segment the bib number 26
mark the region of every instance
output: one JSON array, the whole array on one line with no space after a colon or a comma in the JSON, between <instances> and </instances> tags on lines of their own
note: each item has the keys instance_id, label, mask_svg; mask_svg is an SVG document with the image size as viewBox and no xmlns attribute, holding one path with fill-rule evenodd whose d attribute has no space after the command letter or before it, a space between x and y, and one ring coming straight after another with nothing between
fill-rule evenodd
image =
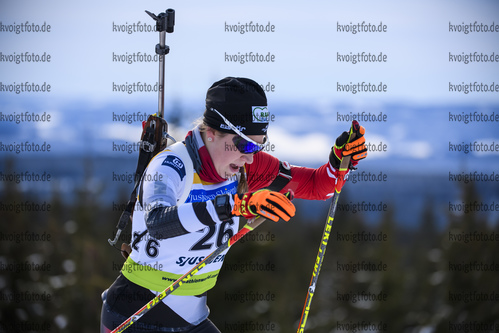
<instances>
[{"instance_id":1,"label":"bib number 26","mask_svg":"<svg viewBox=\"0 0 499 333\"><path fill-rule=\"evenodd\" d=\"M235 223L231 219L223 222L218 226L210 226L207 233L197 242L192 246L190 250L207 250L212 248L213 244L214 243L209 241L214 237L215 233L217 233L216 238L216 247L220 247L220 246L234 235L233 229L229 227ZM218 233L216 232L218 228Z\"/></svg>"}]
</instances>

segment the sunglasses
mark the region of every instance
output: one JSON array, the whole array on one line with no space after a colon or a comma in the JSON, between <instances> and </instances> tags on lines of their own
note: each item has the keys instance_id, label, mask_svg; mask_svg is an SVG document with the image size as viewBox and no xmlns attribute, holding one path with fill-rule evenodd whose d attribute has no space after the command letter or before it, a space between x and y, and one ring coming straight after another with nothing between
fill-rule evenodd
<instances>
[{"instance_id":1,"label":"sunglasses","mask_svg":"<svg viewBox=\"0 0 499 333\"><path fill-rule=\"evenodd\" d=\"M239 130L228 120L219 112L213 108L209 108L220 116L227 126L229 126L237 135L233 137L232 141L240 153L247 154L255 154L260 151L264 149L265 144L267 141L267 136L264 137L264 142L261 144L251 139Z\"/></svg>"},{"instance_id":2,"label":"sunglasses","mask_svg":"<svg viewBox=\"0 0 499 333\"><path fill-rule=\"evenodd\" d=\"M264 137L264 141L263 144L259 144L253 141L249 141L242 137L238 135L235 135L232 140L235 146L238 150L240 152L244 154L255 154L260 151L263 150L265 144L267 140L267 137Z\"/></svg>"}]
</instances>

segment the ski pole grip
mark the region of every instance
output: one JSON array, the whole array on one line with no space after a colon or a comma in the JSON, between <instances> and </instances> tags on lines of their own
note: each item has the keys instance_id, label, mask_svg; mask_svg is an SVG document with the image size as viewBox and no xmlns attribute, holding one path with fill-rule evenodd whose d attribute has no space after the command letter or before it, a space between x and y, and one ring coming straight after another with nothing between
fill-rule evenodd
<instances>
[{"instance_id":1,"label":"ski pole grip","mask_svg":"<svg viewBox=\"0 0 499 333\"><path fill-rule=\"evenodd\" d=\"M258 216L258 217L251 219L247 221L248 226L249 226L253 229L254 229L264 222L266 219L264 217Z\"/></svg>"},{"instance_id":2,"label":"ski pole grip","mask_svg":"<svg viewBox=\"0 0 499 333\"><path fill-rule=\"evenodd\" d=\"M359 132L360 128L360 127L359 123L355 120L353 120L352 123L351 129L351 133L347 143L354 141L357 137L357 133ZM349 168L349 167L351 156L349 155L350 156L343 157L340 166L340 170L345 170Z\"/></svg>"}]
</instances>

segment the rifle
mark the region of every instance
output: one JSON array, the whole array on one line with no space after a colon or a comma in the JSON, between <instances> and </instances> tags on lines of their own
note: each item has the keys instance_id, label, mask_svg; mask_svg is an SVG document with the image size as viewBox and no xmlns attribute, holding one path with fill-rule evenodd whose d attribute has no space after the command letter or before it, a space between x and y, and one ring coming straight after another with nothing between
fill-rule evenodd
<instances>
[{"instance_id":1,"label":"rifle","mask_svg":"<svg viewBox=\"0 0 499 333\"><path fill-rule=\"evenodd\" d=\"M172 9L167 9L166 11L156 15L146 10L145 12L156 21L156 29L159 33L159 42L156 46L155 51L159 56L158 105L158 112L148 117L147 121L142 123L143 129L141 136L139 156L134 177L134 187L125 209L121 215L117 227L117 231L113 240L108 239L109 244L114 247L124 229L132 218L133 211L137 198L137 189L144 171L152 157L167 147L167 139L171 139L174 143L176 140L168 134L168 125L164 117L165 57L169 52L170 48L166 43L166 33L173 33L175 21L175 11ZM130 245L123 243L121 247L121 252L126 259L131 251Z\"/></svg>"}]
</instances>

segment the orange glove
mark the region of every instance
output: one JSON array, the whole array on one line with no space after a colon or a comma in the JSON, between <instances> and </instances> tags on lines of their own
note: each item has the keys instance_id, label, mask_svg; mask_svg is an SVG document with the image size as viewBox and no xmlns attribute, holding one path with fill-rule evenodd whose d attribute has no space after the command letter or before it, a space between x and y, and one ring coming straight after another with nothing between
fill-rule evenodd
<instances>
[{"instance_id":1,"label":"orange glove","mask_svg":"<svg viewBox=\"0 0 499 333\"><path fill-rule=\"evenodd\" d=\"M242 216L248 219L255 217L258 215L272 220L276 222L281 218L286 221L295 215L296 209L294 205L287 196L281 193L263 189L252 193L246 193L241 196L236 194L234 197L234 205L232 210L232 214L238 216Z\"/></svg>"},{"instance_id":2,"label":"orange glove","mask_svg":"<svg viewBox=\"0 0 499 333\"><path fill-rule=\"evenodd\" d=\"M336 140L336 142L332 149L329 157L331 165L339 171L342 158L350 155L351 157L349 169L354 169L358 162L367 156L367 149L365 145L365 139L364 137L365 131L364 127L359 125L357 121L353 120L351 128L349 132L343 132ZM355 140L351 140L351 136L355 132L356 136Z\"/></svg>"}]
</instances>

